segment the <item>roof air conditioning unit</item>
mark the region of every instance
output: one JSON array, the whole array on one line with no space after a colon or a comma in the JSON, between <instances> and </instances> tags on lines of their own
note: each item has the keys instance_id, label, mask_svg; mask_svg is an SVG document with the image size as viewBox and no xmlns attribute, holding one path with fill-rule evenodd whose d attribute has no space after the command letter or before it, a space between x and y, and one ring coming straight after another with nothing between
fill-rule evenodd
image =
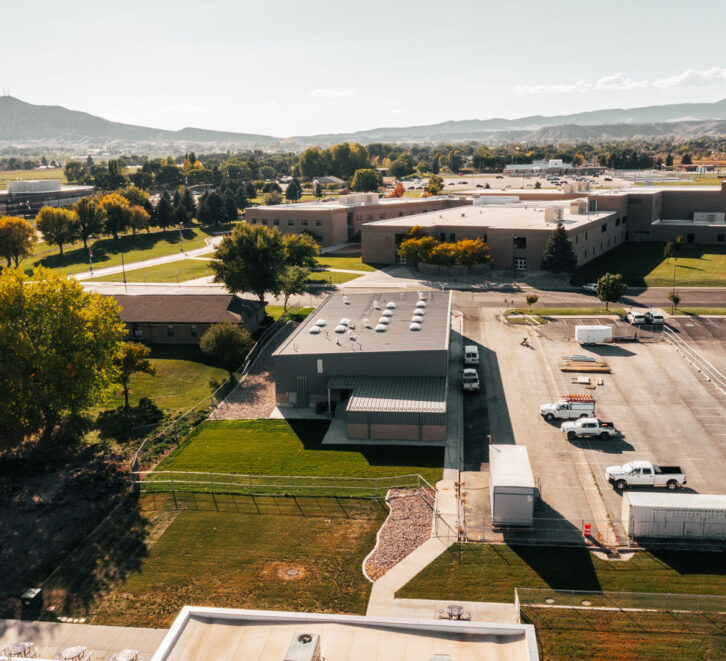
<instances>
[{"instance_id":1,"label":"roof air conditioning unit","mask_svg":"<svg viewBox=\"0 0 726 661\"><path fill-rule=\"evenodd\" d=\"M348 296L343 296L343 301L346 305L350 304Z\"/></svg>"},{"instance_id":2,"label":"roof air conditioning unit","mask_svg":"<svg viewBox=\"0 0 726 661\"><path fill-rule=\"evenodd\" d=\"M300 633L295 633L283 661L321 661L320 642L320 638L319 634Z\"/></svg>"},{"instance_id":3,"label":"roof air conditioning unit","mask_svg":"<svg viewBox=\"0 0 726 661\"><path fill-rule=\"evenodd\" d=\"M386 308L389 309L395 309L397 308L397 304L396 303L391 301L392 302L387 303Z\"/></svg>"},{"instance_id":4,"label":"roof air conditioning unit","mask_svg":"<svg viewBox=\"0 0 726 661\"><path fill-rule=\"evenodd\" d=\"M384 332L387 330L387 326L383 324L379 324L375 327L375 331L378 332Z\"/></svg>"},{"instance_id":5,"label":"roof air conditioning unit","mask_svg":"<svg viewBox=\"0 0 726 661\"><path fill-rule=\"evenodd\" d=\"M387 317L389 318L393 316L393 312L391 310L387 309L383 311L382 316Z\"/></svg>"},{"instance_id":6,"label":"roof air conditioning unit","mask_svg":"<svg viewBox=\"0 0 726 661\"><path fill-rule=\"evenodd\" d=\"M380 309L379 301L375 300L374 299L373 304L374 309Z\"/></svg>"},{"instance_id":7,"label":"roof air conditioning unit","mask_svg":"<svg viewBox=\"0 0 726 661\"><path fill-rule=\"evenodd\" d=\"M321 327L325 327L327 324L326 320L321 318L322 319L318 319L315 323L315 325Z\"/></svg>"},{"instance_id":8,"label":"roof air conditioning unit","mask_svg":"<svg viewBox=\"0 0 726 661\"><path fill-rule=\"evenodd\" d=\"M310 334L320 334L321 332L321 328L318 326L314 326L309 330Z\"/></svg>"},{"instance_id":9,"label":"roof air conditioning unit","mask_svg":"<svg viewBox=\"0 0 726 661\"><path fill-rule=\"evenodd\" d=\"M411 323L409 327L411 331L420 331L421 329L422 328L420 323Z\"/></svg>"},{"instance_id":10,"label":"roof air conditioning unit","mask_svg":"<svg viewBox=\"0 0 726 661\"><path fill-rule=\"evenodd\" d=\"M419 308L423 308L427 307L427 304L425 300L420 300L416 303L416 307Z\"/></svg>"},{"instance_id":11,"label":"roof air conditioning unit","mask_svg":"<svg viewBox=\"0 0 726 661\"><path fill-rule=\"evenodd\" d=\"M423 317L422 317L418 315L414 315L411 321L415 323L422 324L423 322Z\"/></svg>"},{"instance_id":12,"label":"roof air conditioning unit","mask_svg":"<svg viewBox=\"0 0 726 661\"><path fill-rule=\"evenodd\" d=\"M388 325L390 322L390 318L386 317L381 317L380 319L379 317L378 324L381 325Z\"/></svg>"},{"instance_id":13,"label":"roof air conditioning unit","mask_svg":"<svg viewBox=\"0 0 726 661\"><path fill-rule=\"evenodd\" d=\"M368 318L364 318L363 321L363 326L366 328L370 328L371 326Z\"/></svg>"},{"instance_id":14,"label":"roof air conditioning unit","mask_svg":"<svg viewBox=\"0 0 726 661\"><path fill-rule=\"evenodd\" d=\"M347 326L340 324L334 329L335 333L345 333L347 330Z\"/></svg>"}]
</instances>

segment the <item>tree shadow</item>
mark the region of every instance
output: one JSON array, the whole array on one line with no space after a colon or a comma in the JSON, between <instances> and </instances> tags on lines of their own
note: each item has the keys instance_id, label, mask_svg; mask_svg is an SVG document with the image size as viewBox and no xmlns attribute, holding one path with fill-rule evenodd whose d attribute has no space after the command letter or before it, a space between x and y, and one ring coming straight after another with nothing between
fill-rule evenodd
<instances>
[{"instance_id":1,"label":"tree shadow","mask_svg":"<svg viewBox=\"0 0 726 661\"><path fill-rule=\"evenodd\" d=\"M592 562L590 552L585 547L558 547L536 546L523 546L514 544L510 545L512 550L552 589L591 591L601 591L602 588Z\"/></svg>"},{"instance_id":2,"label":"tree shadow","mask_svg":"<svg viewBox=\"0 0 726 661\"><path fill-rule=\"evenodd\" d=\"M145 437L165 419L165 414L149 398L142 398L137 406L125 410L123 406L101 412L96 419L96 427L99 431L100 438L104 440L113 440L123 443L133 440L138 440Z\"/></svg>"}]
</instances>

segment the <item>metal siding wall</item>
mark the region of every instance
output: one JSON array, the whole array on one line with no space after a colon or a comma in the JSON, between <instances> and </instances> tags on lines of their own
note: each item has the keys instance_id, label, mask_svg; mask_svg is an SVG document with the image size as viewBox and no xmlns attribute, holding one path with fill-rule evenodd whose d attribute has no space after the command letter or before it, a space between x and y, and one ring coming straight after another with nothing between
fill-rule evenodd
<instances>
[{"instance_id":1,"label":"metal siding wall","mask_svg":"<svg viewBox=\"0 0 726 661\"><path fill-rule=\"evenodd\" d=\"M534 497L533 491L514 487L498 487L494 489L492 515L493 523L503 525L516 525L531 526L533 521Z\"/></svg>"}]
</instances>

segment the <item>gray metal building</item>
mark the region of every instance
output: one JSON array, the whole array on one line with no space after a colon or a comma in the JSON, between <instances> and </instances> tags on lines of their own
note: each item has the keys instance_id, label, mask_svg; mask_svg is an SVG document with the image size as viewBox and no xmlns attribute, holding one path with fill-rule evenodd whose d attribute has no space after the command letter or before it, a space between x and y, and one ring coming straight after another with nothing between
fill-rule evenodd
<instances>
[{"instance_id":1,"label":"gray metal building","mask_svg":"<svg viewBox=\"0 0 726 661\"><path fill-rule=\"evenodd\" d=\"M303 407L320 405L339 416L345 415L348 437L352 439L428 441L444 441L446 437L446 400L449 356L451 292L401 292L382 294L333 295L326 299L273 354L277 405Z\"/></svg>"},{"instance_id":2,"label":"gray metal building","mask_svg":"<svg viewBox=\"0 0 726 661\"><path fill-rule=\"evenodd\" d=\"M529 526L533 524L536 488L528 457L527 447L520 445L490 445L490 473L489 477L492 518L494 525L519 526Z\"/></svg>"}]
</instances>

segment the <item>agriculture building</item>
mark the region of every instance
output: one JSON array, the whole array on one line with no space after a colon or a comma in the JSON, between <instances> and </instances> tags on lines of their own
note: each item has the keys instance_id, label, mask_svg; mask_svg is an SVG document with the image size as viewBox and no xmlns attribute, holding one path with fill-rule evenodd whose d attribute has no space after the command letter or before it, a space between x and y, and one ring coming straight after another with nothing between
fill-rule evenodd
<instances>
[{"instance_id":1,"label":"agriculture building","mask_svg":"<svg viewBox=\"0 0 726 661\"><path fill-rule=\"evenodd\" d=\"M323 247L341 244L352 240L360 231L364 223L394 218L398 218L472 204L472 199L463 197L393 198L379 198L378 193L361 193L340 196L337 201L323 202L310 202L265 206L248 207L245 211L245 220L251 224L261 224L271 227L277 227L282 234L309 233L315 237Z\"/></svg>"},{"instance_id":2,"label":"agriculture building","mask_svg":"<svg viewBox=\"0 0 726 661\"><path fill-rule=\"evenodd\" d=\"M332 412L338 420L344 416L348 437L352 439L428 441L444 441L446 437L447 383L449 354L451 293L437 291L424 293L408 292L377 294L333 295L326 299L273 354L277 401L279 405L302 407L314 406Z\"/></svg>"},{"instance_id":3,"label":"agriculture building","mask_svg":"<svg viewBox=\"0 0 726 661\"><path fill-rule=\"evenodd\" d=\"M6 191L0 191L0 213L11 215L23 216L34 215L44 206L58 207L71 205L83 197L93 195L95 191L95 186L62 186L60 180L34 180L30 181L12 181L8 182Z\"/></svg>"},{"instance_id":4,"label":"agriculture building","mask_svg":"<svg viewBox=\"0 0 726 661\"><path fill-rule=\"evenodd\" d=\"M570 200L522 202L515 197L499 198L486 196L478 198L473 206L364 224L362 228L362 256L365 263L390 264L403 261L397 253L398 246L406 239L411 228L417 224L429 235L441 241L454 242L463 239L482 238L490 247L494 269L539 270L545 245L552 232L560 222L566 229L580 264L587 262L626 240L625 212L621 209L599 210L597 203L584 197Z\"/></svg>"}]
</instances>

